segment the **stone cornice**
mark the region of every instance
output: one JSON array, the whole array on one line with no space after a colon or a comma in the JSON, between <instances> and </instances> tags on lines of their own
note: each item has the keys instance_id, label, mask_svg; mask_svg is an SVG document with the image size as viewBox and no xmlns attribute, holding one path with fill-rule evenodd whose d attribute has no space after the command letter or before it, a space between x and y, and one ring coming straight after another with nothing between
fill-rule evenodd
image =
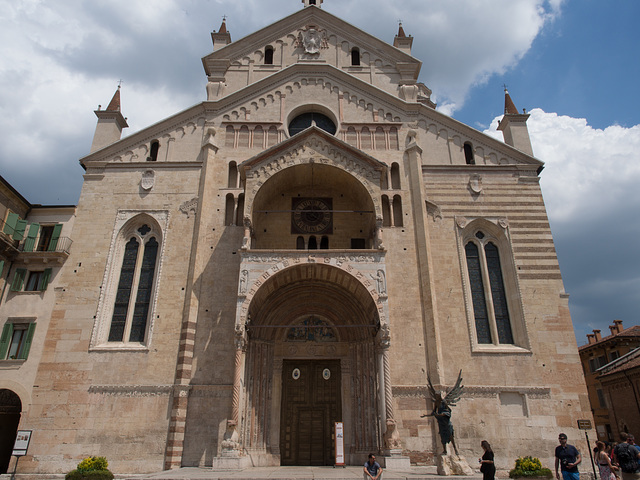
<instances>
[{"instance_id":1,"label":"stone cornice","mask_svg":"<svg viewBox=\"0 0 640 480\"><path fill-rule=\"evenodd\" d=\"M550 388L546 387L526 386L471 386L465 385L464 388L463 398L478 398L495 397L502 393L509 392L513 392L525 395L530 398L550 398ZM413 386L403 385L393 385L393 397L420 397L429 398L429 391L426 385Z\"/></svg>"}]
</instances>

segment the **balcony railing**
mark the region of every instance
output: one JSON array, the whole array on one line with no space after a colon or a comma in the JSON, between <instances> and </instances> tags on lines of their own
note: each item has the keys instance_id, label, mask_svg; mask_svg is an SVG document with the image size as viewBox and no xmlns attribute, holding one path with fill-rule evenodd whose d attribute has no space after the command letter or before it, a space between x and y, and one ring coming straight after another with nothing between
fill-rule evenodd
<instances>
[{"instance_id":1,"label":"balcony railing","mask_svg":"<svg viewBox=\"0 0 640 480\"><path fill-rule=\"evenodd\" d=\"M34 241L29 242L29 238L24 240L18 245L18 250L22 252L27 252L44 253L48 252L63 253L69 254L71 246L73 242L71 238L67 237L60 237L56 239L54 237L47 242L43 243L42 242L38 243Z\"/></svg>"}]
</instances>

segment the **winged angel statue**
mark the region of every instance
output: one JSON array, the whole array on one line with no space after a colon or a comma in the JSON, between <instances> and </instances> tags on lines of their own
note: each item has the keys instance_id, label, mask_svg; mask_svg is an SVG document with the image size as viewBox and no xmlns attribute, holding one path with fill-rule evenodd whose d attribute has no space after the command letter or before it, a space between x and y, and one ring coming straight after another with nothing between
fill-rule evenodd
<instances>
[{"instance_id":1,"label":"winged angel statue","mask_svg":"<svg viewBox=\"0 0 640 480\"><path fill-rule=\"evenodd\" d=\"M439 432L444 451L443 454L447 455L447 444L451 441L456 455L459 455L454 438L454 429L451 420L451 407L456 405L463 393L462 376L462 370L460 370L457 380L453 388L447 393L435 390L429 376L427 376L428 382L428 390L434 406L432 413L424 416L434 416L438 422Z\"/></svg>"}]
</instances>

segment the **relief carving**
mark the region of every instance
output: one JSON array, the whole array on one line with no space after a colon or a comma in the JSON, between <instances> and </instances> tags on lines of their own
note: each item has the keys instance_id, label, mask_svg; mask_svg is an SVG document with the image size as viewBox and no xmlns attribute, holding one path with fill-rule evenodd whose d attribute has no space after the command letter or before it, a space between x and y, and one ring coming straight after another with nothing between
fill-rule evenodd
<instances>
[{"instance_id":1,"label":"relief carving","mask_svg":"<svg viewBox=\"0 0 640 480\"><path fill-rule=\"evenodd\" d=\"M198 197L194 197L194 198L190 200L185 202L181 205L180 205L179 209L182 213L186 214L187 218L189 218L191 213L195 215L197 211L198 201Z\"/></svg>"},{"instance_id":2,"label":"relief carving","mask_svg":"<svg viewBox=\"0 0 640 480\"><path fill-rule=\"evenodd\" d=\"M305 28L299 31L297 40L296 47L304 49L305 54L308 54L312 56L318 55L321 49L328 49L328 39L326 30L322 29L318 29L316 25L307 25Z\"/></svg>"}]
</instances>

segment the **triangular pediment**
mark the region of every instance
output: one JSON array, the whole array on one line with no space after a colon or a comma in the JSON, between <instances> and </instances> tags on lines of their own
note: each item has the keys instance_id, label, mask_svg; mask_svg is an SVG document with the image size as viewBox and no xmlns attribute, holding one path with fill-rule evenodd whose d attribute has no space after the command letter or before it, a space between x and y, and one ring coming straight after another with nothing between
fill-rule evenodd
<instances>
[{"instance_id":1,"label":"triangular pediment","mask_svg":"<svg viewBox=\"0 0 640 480\"><path fill-rule=\"evenodd\" d=\"M418 59L335 16L319 8L311 6L303 9L237 41L233 42L206 56L202 59L205 71L210 79L225 79L227 87L227 94L234 90L233 72L244 69L251 69L251 75L258 79L298 62L323 63L355 73L373 70L382 73L396 88L399 83L416 82L420 71L421 63ZM351 56L353 49L357 50L362 62L355 67L351 62ZM266 48L274 48L273 61L267 64L264 57ZM313 46L312 48L306 42L311 37ZM390 72L395 72L395 76L389 76Z\"/></svg>"},{"instance_id":2,"label":"triangular pediment","mask_svg":"<svg viewBox=\"0 0 640 480\"><path fill-rule=\"evenodd\" d=\"M340 166L346 170L356 172L364 177L378 176L388 168L384 163L341 140L316 126L311 126L303 131L245 161L238 166L243 176L261 172L275 171L300 162L306 163L318 161L318 162Z\"/></svg>"}]
</instances>

